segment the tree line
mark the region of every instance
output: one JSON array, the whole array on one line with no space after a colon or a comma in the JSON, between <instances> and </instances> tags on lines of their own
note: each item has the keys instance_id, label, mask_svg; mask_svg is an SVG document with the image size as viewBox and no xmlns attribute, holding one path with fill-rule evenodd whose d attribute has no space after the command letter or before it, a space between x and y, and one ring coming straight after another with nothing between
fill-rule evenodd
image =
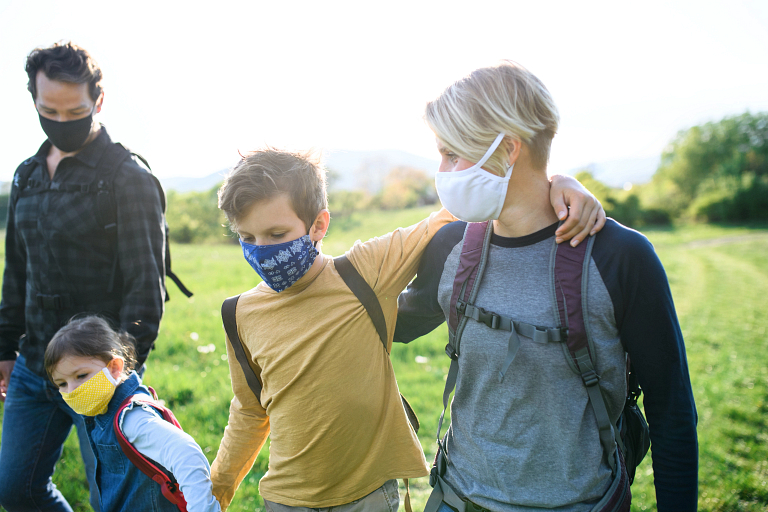
<instances>
[{"instance_id":1,"label":"tree line","mask_svg":"<svg viewBox=\"0 0 768 512\"><path fill-rule=\"evenodd\" d=\"M754 114L747 112L680 131L663 151L660 165L650 182L627 190L612 188L594 178L587 170L575 175L603 204L607 214L622 223L634 228L684 221L711 222L768 221L768 111ZM361 190L334 190L334 172L329 170L329 206L334 220L339 227L349 226L358 212L369 210L394 210L438 203L433 179L421 170L408 167L396 167L386 177L382 188L374 194ZM172 241L180 243L201 243L234 240L223 214L217 207L217 185L206 192L167 192L167 217ZM0 225L5 225L9 198L6 193L0 196Z\"/></svg>"}]
</instances>

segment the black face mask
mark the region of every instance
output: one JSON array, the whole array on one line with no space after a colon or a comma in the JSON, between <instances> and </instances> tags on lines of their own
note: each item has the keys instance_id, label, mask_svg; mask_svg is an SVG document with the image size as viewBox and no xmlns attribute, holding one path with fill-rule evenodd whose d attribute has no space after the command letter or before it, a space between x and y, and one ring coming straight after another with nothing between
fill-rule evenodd
<instances>
[{"instance_id":1,"label":"black face mask","mask_svg":"<svg viewBox=\"0 0 768 512\"><path fill-rule=\"evenodd\" d=\"M90 133L92 122L93 112L86 117L78 120L62 122L56 121L46 118L39 114L40 124L48 139L53 145L63 152L67 153L75 151L81 148L85 143Z\"/></svg>"}]
</instances>

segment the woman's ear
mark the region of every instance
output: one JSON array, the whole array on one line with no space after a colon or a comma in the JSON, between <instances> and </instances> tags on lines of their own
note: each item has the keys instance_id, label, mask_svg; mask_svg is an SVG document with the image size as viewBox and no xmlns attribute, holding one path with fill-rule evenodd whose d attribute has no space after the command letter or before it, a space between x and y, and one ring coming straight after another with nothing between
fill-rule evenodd
<instances>
[{"instance_id":1,"label":"woman's ear","mask_svg":"<svg viewBox=\"0 0 768 512\"><path fill-rule=\"evenodd\" d=\"M116 355L107 365L108 370L115 381L119 381L124 369L125 361L122 357Z\"/></svg>"},{"instance_id":2,"label":"woman's ear","mask_svg":"<svg viewBox=\"0 0 768 512\"><path fill-rule=\"evenodd\" d=\"M505 142L507 147L509 160L509 166L514 165L519 157L522 150L522 142L518 139L511 137L506 137Z\"/></svg>"},{"instance_id":3,"label":"woman's ear","mask_svg":"<svg viewBox=\"0 0 768 512\"><path fill-rule=\"evenodd\" d=\"M326 234L330 223L330 214L327 209L323 209L318 214L310 230L310 239L314 242L318 242L322 240Z\"/></svg>"}]
</instances>

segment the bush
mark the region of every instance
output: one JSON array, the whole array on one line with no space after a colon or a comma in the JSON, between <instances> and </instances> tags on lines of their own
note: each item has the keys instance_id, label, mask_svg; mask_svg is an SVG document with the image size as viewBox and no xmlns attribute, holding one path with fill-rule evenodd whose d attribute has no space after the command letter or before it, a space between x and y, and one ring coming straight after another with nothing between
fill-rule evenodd
<instances>
[{"instance_id":1,"label":"bush","mask_svg":"<svg viewBox=\"0 0 768 512\"><path fill-rule=\"evenodd\" d=\"M224 214L217 207L217 192L219 187L218 185L205 192L192 192L180 193L173 191L167 192L167 211L166 215L169 226L170 239L174 242L181 243L224 242L230 234Z\"/></svg>"}]
</instances>

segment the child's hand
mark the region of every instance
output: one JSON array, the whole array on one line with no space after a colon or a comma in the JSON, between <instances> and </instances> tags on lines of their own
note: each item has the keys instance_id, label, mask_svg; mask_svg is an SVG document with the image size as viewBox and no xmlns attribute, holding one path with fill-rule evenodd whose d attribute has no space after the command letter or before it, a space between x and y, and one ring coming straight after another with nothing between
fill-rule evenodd
<instances>
[{"instance_id":1,"label":"child's hand","mask_svg":"<svg viewBox=\"0 0 768 512\"><path fill-rule=\"evenodd\" d=\"M579 243L602 229L606 220L605 212L600 202L576 179L568 176L554 175L550 178L551 184L550 195L551 203L558 218L566 221L556 230L556 242L560 243L571 239L571 245L575 247Z\"/></svg>"},{"instance_id":2,"label":"child's hand","mask_svg":"<svg viewBox=\"0 0 768 512\"><path fill-rule=\"evenodd\" d=\"M11 373L15 364L15 360L10 360L6 361L0 361L0 402L4 402L6 397L7 391L8 386Z\"/></svg>"}]
</instances>

